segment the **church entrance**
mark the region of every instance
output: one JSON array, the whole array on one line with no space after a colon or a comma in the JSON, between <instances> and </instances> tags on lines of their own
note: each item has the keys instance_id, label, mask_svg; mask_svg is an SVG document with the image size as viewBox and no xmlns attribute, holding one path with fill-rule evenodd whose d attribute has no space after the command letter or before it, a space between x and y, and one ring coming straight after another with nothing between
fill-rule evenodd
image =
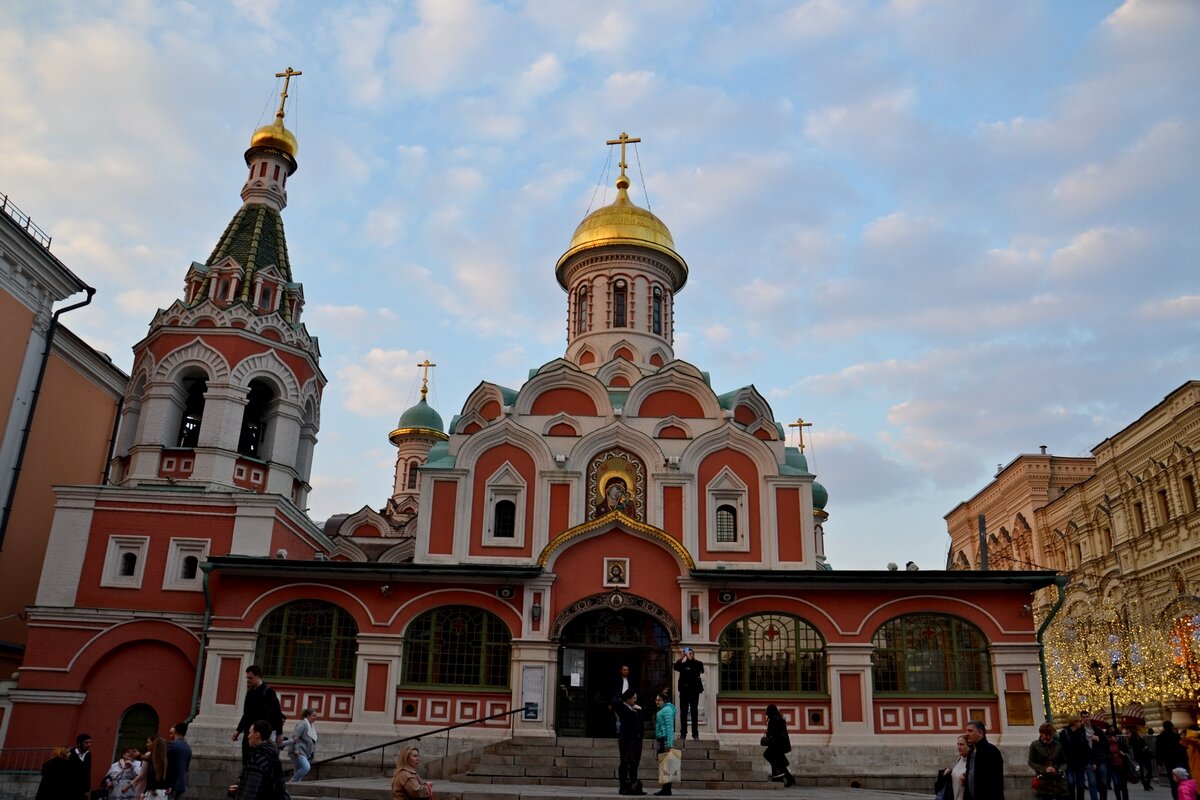
<instances>
[{"instance_id":1,"label":"church entrance","mask_svg":"<svg viewBox=\"0 0 1200 800\"><path fill-rule=\"evenodd\" d=\"M556 728L560 736L615 737L614 715L608 706L621 685L620 667L630 667L630 685L638 691L638 702L646 713L648 730L653 731L654 694L672 686L671 634L658 619L646 612L627 608L601 608L578 615L566 623L559 638L560 647Z\"/></svg>"}]
</instances>

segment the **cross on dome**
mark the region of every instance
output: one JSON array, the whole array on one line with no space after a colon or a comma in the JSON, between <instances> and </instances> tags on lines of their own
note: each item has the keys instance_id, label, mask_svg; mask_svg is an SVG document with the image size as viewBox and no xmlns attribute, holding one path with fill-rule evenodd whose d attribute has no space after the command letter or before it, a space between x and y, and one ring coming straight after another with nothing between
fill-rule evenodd
<instances>
[{"instance_id":1,"label":"cross on dome","mask_svg":"<svg viewBox=\"0 0 1200 800\"><path fill-rule=\"evenodd\" d=\"M428 391L428 383L429 369L438 366L427 358L422 362L418 363L417 366L423 369L422 386L420 390L421 396L421 400L425 401Z\"/></svg>"},{"instance_id":2,"label":"cross on dome","mask_svg":"<svg viewBox=\"0 0 1200 800\"><path fill-rule=\"evenodd\" d=\"M795 423L788 423L788 427L797 428L799 437L798 446L801 453L805 451L805 446L803 438L803 429L806 427L811 427L813 423L804 421L802 418L798 418Z\"/></svg>"},{"instance_id":3,"label":"cross on dome","mask_svg":"<svg viewBox=\"0 0 1200 800\"><path fill-rule=\"evenodd\" d=\"M285 115L284 107L288 95L288 91L291 77L304 74L300 71L295 71L292 67L288 66L284 72L276 73L275 77L284 77L284 82L279 107L275 115L278 120L282 120Z\"/></svg>"},{"instance_id":4,"label":"cross on dome","mask_svg":"<svg viewBox=\"0 0 1200 800\"><path fill-rule=\"evenodd\" d=\"M621 148L621 155L619 163L619 167L621 171L621 177L625 177L625 171L628 166L626 162L626 146L630 143L637 143L641 141L640 137L630 137L626 132L622 132L616 139L607 140L605 144L612 145L620 144Z\"/></svg>"}]
</instances>

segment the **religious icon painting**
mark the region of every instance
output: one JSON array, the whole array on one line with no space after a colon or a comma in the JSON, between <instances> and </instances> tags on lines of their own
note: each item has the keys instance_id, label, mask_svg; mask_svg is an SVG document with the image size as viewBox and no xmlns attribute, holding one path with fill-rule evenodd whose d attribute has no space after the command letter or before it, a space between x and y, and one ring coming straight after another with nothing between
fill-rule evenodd
<instances>
[{"instance_id":1,"label":"religious icon painting","mask_svg":"<svg viewBox=\"0 0 1200 800\"><path fill-rule=\"evenodd\" d=\"M604 558L603 586L610 588L622 588L629 586L629 558Z\"/></svg>"}]
</instances>

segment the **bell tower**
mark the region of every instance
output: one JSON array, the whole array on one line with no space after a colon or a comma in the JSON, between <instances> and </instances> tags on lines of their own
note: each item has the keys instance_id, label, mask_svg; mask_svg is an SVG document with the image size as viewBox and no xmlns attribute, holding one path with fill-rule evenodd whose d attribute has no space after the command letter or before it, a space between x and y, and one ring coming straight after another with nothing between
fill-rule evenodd
<instances>
[{"instance_id":1,"label":"bell tower","mask_svg":"<svg viewBox=\"0 0 1200 800\"><path fill-rule=\"evenodd\" d=\"M155 314L146 337L134 346L135 362L123 409L112 473L114 482L129 487L150 484L189 485L210 490L236 489L287 496L302 510L307 504L312 457L319 425L320 400L326 380L319 366L319 346L302 323L304 287L293 279L281 212L286 207L288 178L297 171L297 138L283 125L290 81L303 73L290 68L276 75L284 80L274 121L254 132L244 156L248 174L241 191L242 203L205 262L194 262L186 272L182 298Z\"/></svg>"}]
</instances>

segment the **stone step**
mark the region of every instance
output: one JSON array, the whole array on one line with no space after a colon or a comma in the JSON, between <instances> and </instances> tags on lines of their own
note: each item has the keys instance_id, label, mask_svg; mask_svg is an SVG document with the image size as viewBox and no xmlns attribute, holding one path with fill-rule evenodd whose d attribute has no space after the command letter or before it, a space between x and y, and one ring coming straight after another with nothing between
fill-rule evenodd
<instances>
[{"instance_id":1,"label":"stone step","mask_svg":"<svg viewBox=\"0 0 1200 800\"><path fill-rule=\"evenodd\" d=\"M524 800L604 798L617 796L616 787L610 783L597 786L517 784L511 785L473 785L450 781L433 781L438 800ZM342 781L307 782L288 785L289 792L295 798L337 798L341 800L391 800L390 781L381 779L349 779ZM825 788L807 789L802 795L795 789L787 791L792 796L803 796L807 800L926 800L928 792L910 792L875 789ZM735 786L726 784L713 787L685 784L675 785L676 794L694 800L744 800L748 790L759 788L781 788L777 783L762 787L747 785ZM658 786L648 782L644 786L648 795L653 795Z\"/></svg>"}]
</instances>

